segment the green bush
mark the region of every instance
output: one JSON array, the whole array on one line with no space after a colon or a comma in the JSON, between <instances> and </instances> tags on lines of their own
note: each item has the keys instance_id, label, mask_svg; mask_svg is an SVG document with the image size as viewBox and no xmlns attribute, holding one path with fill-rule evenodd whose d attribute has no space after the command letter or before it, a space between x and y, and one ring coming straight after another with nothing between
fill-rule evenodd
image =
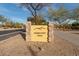
<instances>
[{"instance_id":1,"label":"green bush","mask_svg":"<svg viewBox=\"0 0 79 59\"><path fill-rule=\"evenodd\" d=\"M47 25L49 23L47 21L42 18L38 16L37 17L35 21L34 17L30 17L26 20L29 21L31 21L31 24L34 25Z\"/></svg>"},{"instance_id":2,"label":"green bush","mask_svg":"<svg viewBox=\"0 0 79 59\"><path fill-rule=\"evenodd\" d=\"M78 22L74 22L74 24L73 22L71 28L74 29L79 30L79 23Z\"/></svg>"}]
</instances>

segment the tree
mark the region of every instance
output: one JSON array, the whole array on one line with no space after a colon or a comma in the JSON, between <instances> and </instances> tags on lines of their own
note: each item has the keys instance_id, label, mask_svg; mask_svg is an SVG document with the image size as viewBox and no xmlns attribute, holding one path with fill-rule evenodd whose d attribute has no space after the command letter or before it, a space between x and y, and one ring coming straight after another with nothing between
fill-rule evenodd
<instances>
[{"instance_id":1,"label":"tree","mask_svg":"<svg viewBox=\"0 0 79 59\"><path fill-rule=\"evenodd\" d=\"M31 13L34 18L33 20L35 21L35 24L38 24L37 19L38 11L39 11L43 8L49 4L37 3L21 3L20 5L23 7L28 9Z\"/></svg>"},{"instance_id":2,"label":"tree","mask_svg":"<svg viewBox=\"0 0 79 59\"><path fill-rule=\"evenodd\" d=\"M0 27L3 27L4 23L8 20L7 18L1 15L0 16Z\"/></svg>"},{"instance_id":3,"label":"tree","mask_svg":"<svg viewBox=\"0 0 79 59\"><path fill-rule=\"evenodd\" d=\"M9 21L6 21L3 25L4 27L9 28L13 28L14 27L14 23L13 22L8 20Z\"/></svg>"},{"instance_id":4,"label":"tree","mask_svg":"<svg viewBox=\"0 0 79 59\"><path fill-rule=\"evenodd\" d=\"M48 17L50 21L54 21L59 23L60 24L67 20L69 17L69 11L66 9L65 9L63 5L60 5L60 8L56 10L54 10L51 8L48 9Z\"/></svg>"},{"instance_id":5,"label":"tree","mask_svg":"<svg viewBox=\"0 0 79 59\"><path fill-rule=\"evenodd\" d=\"M15 28L22 28L23 24L16 22L14 25Z\"/></svg>"},{"instance_id":6,"label":"tree","mask_svg":"<svg viewBox=\"0 0 79 59\"><path fill-rule=\"evenodd\" d=\"M75 20L79 20L79 7L75 8L72 12L72 18Z\"/></svg>"},{"instance_id":7,"label":"tree","mask_svg":"<svg viewBox=\"0 0 79 59\"><path fill-rule=\"evenodd\" d=\"M2 23L7 21L7 18L3 17L5 16L0 15L0 22L2 22Z\"/></svg>"},{"instance_id":8,"label":"tree","mask_svg":"<svg viewBox=\"0 0 79 59\"><path fill-rule=\"evenodd\" d=\"M37 20L38 24L38 25L42 25L40 24L44 25L48 24L47 23L45 19L40 15L35 17L39 20ZM35 24L34 17L28 17L27 21L31 21L34 26Z\"/></svg>"}]
</instances>

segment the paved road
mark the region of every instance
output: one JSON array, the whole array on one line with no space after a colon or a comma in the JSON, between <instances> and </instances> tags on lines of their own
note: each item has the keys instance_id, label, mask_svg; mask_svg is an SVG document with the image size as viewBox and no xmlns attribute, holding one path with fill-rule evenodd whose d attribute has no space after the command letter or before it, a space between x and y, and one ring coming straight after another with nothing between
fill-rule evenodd
<instances>
[{"instance_id":1,"label":"paved road","mask_svg":"<svg viewBox=\"0 0 79 59\"><path fill-rule=\"evenodd\" d=\"M8 30L0 31L0 35L7 34L12 32L23 31L23 29L18 29L14 30Z\"/></svg>"},{"instance_id":2,"label":"paved road","mask_svg":"<svg viewBox=\"0 0 79 59\"><path fill-rule=\"evenodd\" d=\"M79 31L75 32L77 31L56 31L55 29L54 34L55 35L61 38L62 39L66 40L74 44L79 46L79 35L77 34L73 34L75 33L79 33Z\"/></svg>"},{"instance_id":3,"label":"paved road","mask_svg":"<svg viewBox=\"0 0 79 59\"><path fill-rule=\"evenodd\" d=\"M14 36L18 34L21 34L25 40L25 35L24 37L25 34L23 29L18 29L20 30L12 30L0 31L0 41L7 39Z\"/></svg>"}]
</instances>

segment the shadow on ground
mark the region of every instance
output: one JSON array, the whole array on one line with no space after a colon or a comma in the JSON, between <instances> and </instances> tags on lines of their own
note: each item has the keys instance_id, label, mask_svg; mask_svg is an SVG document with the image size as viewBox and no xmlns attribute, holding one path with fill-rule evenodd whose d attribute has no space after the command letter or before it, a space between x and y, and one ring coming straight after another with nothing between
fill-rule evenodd
<instances>
[{"instance_id":1,"label":"shadow on ground","mask_svg":"<svg viewBox=\"0 0 79 59\"><path fill-rule=\"evenodd\" d=\"M26 40L26 34L24 33L20 33L24 40Z\"/></svg>"}]
</instances>

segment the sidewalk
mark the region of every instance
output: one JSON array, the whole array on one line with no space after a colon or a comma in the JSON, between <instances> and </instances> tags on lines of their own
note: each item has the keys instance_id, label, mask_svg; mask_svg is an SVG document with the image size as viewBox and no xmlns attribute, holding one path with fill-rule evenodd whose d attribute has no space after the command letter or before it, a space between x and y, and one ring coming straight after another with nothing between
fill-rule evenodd
<instances>
[{"instance_id":1,"label":"sidewalk","mask_svg":"<svg viewBox=\"0 0 79 59\"><path fill-rule=\"evenodd\" d=\"M11 30L18 30L23 28L10 28L6 29L0 28L0 31L4 31Z\"/></svg>"},{"instance_id":2,"label":"sidewalk","mask_svg":"<svg viewBox=\"0 0 79 59\"><path fill-rule=\"evenodd\" d=\"M62 39L66 40L74 44L79 46L79 35L77 34L73 34L75 33L79 33L79 31L61 31L55 30L54 32L54 36L55 35L61 38Z\"/></svg>"}]
</instances>

